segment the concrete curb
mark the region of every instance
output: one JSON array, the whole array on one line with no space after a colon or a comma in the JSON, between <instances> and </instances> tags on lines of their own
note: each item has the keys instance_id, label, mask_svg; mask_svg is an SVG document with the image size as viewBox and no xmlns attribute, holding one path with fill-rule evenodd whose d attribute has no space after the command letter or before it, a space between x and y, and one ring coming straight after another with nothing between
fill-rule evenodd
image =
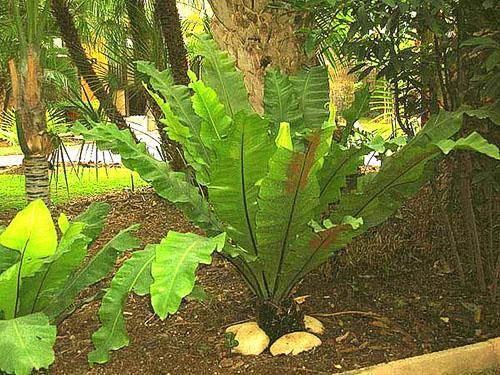
<instances>
[{"instance_id":1,"label":"concrete curb","mask_svg":"<svg viewBox=\"0 0 500 375\"><path fill-rule=\"evenodd\" d=\"M472 372L483 370L496 369L500 372L500 338L496 338L488 341L475 344L419 356L400 360L352 371L342 373L342 375L451 375L468 374Z\"/></svg>"}]
</instances>

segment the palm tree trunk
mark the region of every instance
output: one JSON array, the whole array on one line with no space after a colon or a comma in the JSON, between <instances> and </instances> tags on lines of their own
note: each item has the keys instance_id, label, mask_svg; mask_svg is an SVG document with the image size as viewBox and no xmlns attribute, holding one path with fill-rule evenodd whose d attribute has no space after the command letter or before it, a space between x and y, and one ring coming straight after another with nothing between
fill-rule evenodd
<instances>
[{"instance_id":1,"label":"palm tree trunk","mask_svg":"<svg viewBox=\"0 0 500 375\"><path fill-rule=\"evenodd\" d=\"M129 21L130 32L130 36L133 46L133 55L135 60L143 60L145 59L141 49L142 48L141 44L143 39L141 36L142 32L141 20L145 20L145 11L144 0L127 0L127 13ZM141 82L141 78L136 70L135 71L134 79L135 83L133 92L129 93L129 107L130 115L143 115L146 113L147 105L147 96Z\"/></svg>"},{"instance_id":2,"label":"palm tree trunk","mask_svg":"<svg viewBox=\"0 0 500 375\"><path fill-rule=\"evenodd\" d=\"M185 85L189 84L189 79L187 73L189 68L188 64L187 53L182 32L179 14L175 0L156 0L155 7L155 17L158 21L160 25L163 38L168 54L168 61L174 80L177 84L181 84ZM177 143L169 139L166 132L161 129L159 131L162 141L162 147L166 157L174 170L181 170L185 168L186 164L182 156L181 146ZM158 124L159 117L156 113L161 112L157 110L155 115Z\"/></svg>"},{"instance_id":3,"label":"palm tree trunk","mask_svg":"<svg viewBox=\"0 0 500 375\"><path fill-rule=\"evenodd\" d=\"M189 68L188 63L187 52L183 38L179 14L175 0L156 0L155 9L156 16L160 23L164 41L168 52L169 62L174 80L178 84L188 85L189 81L187 74Z\"/></svg>"},{"instance_id":4,"label":"palm tree trunk","mask_svg":"<svg viewBox=\"0 0 500 375\"><path fill-rule=\"evenodd\" d=\"M298 30L308 25L309 17L305 14L299 14L289 11L268 7L270 0L211 0L210 4L214 12L212 27L212 33L222 49L228 50L235 57L238 68L244 73L246 85L253 108L259 113L263 113L264 79L266 68L277 68L288 74L294 74L304 65L317 65L317 60L306 55L304 48L304 37Z\"/></svg>"},{"instance_id":5,"label":"palm tree trunk","mask_svg":"<svg viewBox=\"0 0 500 375\"><path fill-rule=\"evenodd\" d=\"M26 54L17 64L14 60L9 61L9 69L12 85L12 91L16 104L16 124L19 143L24 155L26 197L28 202L38 199L43 199L46 204L50 204L50 192L47 157L53 151L54 146L50 135L47 131L46 116L46 108L42 96L41 82L42 72L39 56L30 44Z\"/></svg>"},{"instance_id":6,"label":"palm tree trunk","mask_svg":"<svg viewBox=\"0 0 500 375\"><path fill-rule=\"evenodd\" d=\"M42 199L48 205L50 200L49 198L50 186L48 172L49 164L46 156L37 156L25 155L23 162L25 179L25 185L27 201L30 202L37 199Z\"/></svg>"},{"instance_id":7,"label":"palm tree trunk","mask_svg":"<svg viewBox=\"0 0 500 375\"><path fill-rule=\"evenodd\" d=\"M67 0L52 0L52 11L57 24L60 30L63 40L67 47L71 60L76 67L80 76L85 79L90 88L100 103L106 110L106 112L111 121L115 122L120 129L127 129L128 126L124 118L113 102L112 97L105 87L103 83L96 73L91 62L89 60L82 45L72 14L70 12Z\"/></svg>"}]
</instances>

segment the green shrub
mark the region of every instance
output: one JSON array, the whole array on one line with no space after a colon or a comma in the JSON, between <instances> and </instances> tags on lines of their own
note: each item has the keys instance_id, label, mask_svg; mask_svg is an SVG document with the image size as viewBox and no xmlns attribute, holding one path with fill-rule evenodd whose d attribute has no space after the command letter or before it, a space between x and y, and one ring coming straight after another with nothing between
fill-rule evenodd
<instances>
[{"instance_id":1,"label":"green shrub","mask_svg":"<svg viewBox=\"0 0 500 375\"><path fill-rule=\"evenodd\" d=\"M103 229L104 221L109 211L109 205L102 203L95 203L71 223L63 213L58 220L60 241L50 213L42 200L36 200L18 213L8 226L0 235L0 354L0 370L10 373L21 374L29 374L34 369L47 368L54 360L53 346L56 339L56 329L55 322L63 318L74 309L73 305L82 290L105 278L113 270L117 258L124 252L139 245L138 240L131 235L138 227L133 226L121 232L93 256L88 256L87 249Z\"/></svg>"},{"instance_id":2,"label":"green shrub","mask_svg":"<svg viewBox=\"0 0 500 375\"><path fill-rule=\"evenodd\" d=\"M454 149L472 149L499 158L497 146L489 145L477 132L456 142L452 138L460 129L464 111L449 113L444 111L430 119L421 132L391 156L386 156L379 172L355 191L345 192L346 177L355 174L365 155L375 150L380 153L393 146L378 140L370 144L337 143L333 139L335 124L329 121L327 73L321 67L308 70L290 78L277 71L270 71L266 77L265 112L263 116L251 111L241 73L235 69L234 62L227 53L219 51L214 41L205 36L198 40L197 53L203 57L203 83L192 76L190 87L175 85L169 71L160 72L148 63L139 62L139 70L149 76L151 94L163 110L165 117L162 121L169 136L183 146L184 156L195 172L196 181L191 181L187 174L172 171L167 163L158 161L148 154L144 144L135 144L129 132L110 124L97 124L92 129L76 128L88 141L97 141L98 147L121 154L123 165L139 173L144 180L152 184L160 196L176 204L192 222L205 231L206 238L195 235L170 232L162 244L156 247L156 258L152 260L152 282L150 290L154 309L162 319L177 310L180 300L194 290L196 265L210 263L210 254L216 249L233 264L257 297L260 324L273 339L301 325L301 316L292 305L291 295L294 288L303 277L322 264L355 237L386 220L431 177L434 166L442 155Z\"/></svg>"}]
</instances>

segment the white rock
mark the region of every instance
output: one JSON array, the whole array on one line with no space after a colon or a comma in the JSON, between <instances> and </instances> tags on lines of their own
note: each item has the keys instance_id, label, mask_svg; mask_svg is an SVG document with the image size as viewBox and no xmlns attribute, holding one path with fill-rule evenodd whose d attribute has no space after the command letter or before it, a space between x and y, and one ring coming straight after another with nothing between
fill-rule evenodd
<instances>
[{"instance_id":1,"label":"white rock","mask_svg":"<svg viewBox=\"0 0 500 375\"><path fill-rule=\"evenodd\" d=\"M324 326L321 321L311 316L305 315L304 318L304 323L306 331L318 335L323 335L325 330Z\"/></svg>"},{"instance_id":2,"label":"white rock","mask_svg":"<svg viewBox=\"0 0 500 375\"><path fill-rule=\"evenodd\" d=\"M302 352L310 350L320 345L321 345L322 341L316 336L308 332L295 332L284 335L277 340L273 343L270 349L271 355L276 356L281 354L288 355L296 355Z\"/></svg>"},{"instance_id":3,"label":"white rock","mask_svg":"<svg viewBox=\"0 0 500 375\"><path fill-rule=\"evenodd\" d=\"M266 333L260 328L256 322L247 322L228 327L226 330L227 333L235 333L235 338L238 342L238 345L232 349L232 352L244 355L259 355L268 347L270 340Z\"/></svg>"}]
</instances>

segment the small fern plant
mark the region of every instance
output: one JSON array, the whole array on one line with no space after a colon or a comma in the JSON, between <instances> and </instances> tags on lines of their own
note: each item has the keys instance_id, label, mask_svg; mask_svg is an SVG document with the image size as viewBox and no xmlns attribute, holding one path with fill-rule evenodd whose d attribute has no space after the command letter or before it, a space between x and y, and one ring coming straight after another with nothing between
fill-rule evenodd
<instances>
[{"instance_id":1,"label":"small fern plant","mask_svg":"<svg viewBox=\"0 0 500 375\"><path fill-rule=\"evenodd\" d=\"M325 262L354 238L386 220L429 179L434 165L440 156L456 148L477 150L498 158L498 149L476 133L458 141L450 139L460 130L463 112L442 112L432 118L417 136L391 156L386 158L380 171L356 191L345 192L346 177L355 174L365 155L373 151L384 152L385 144L344 144L333 141L334 126L327 111L329 100L327 71L317 66L290 77L271 69L265 79L264 115L252 111L241 73L235 69L234 59L220 50L212 39L203 35L196 43L196 53L203 58L202 81L192 75L189 87L175 84L168 70L160 72L147 62L138 62L138 69L149 77L149 91L164 113L163 126L169 137L182 145L185 158L194 171L194 182L190 173L172 171L167 163L155 160L147 151L144 144L135 144L128 130L118 130L114 124L97 124L90 129L79 126L74 130L90 141L96 141L99 148L119 153L125 166L138 172L144 180L150 182L160 196L177 205L193 223L204 231L205 236L170 232L158 247L151 267L152 281L150 291L154 309L162 319L176 311L182 298L194 289L196 265L210 262L210 255L216 250L233 264L257 299L259 323L272 339L302 326L302 317L291 298L295 287L304 276Z\"/></svg>"},{"instance_id":2,"label":"small fern plant","mask_svg":"<svg viewBox=\"0 0 500 375\"><path fill-rule=\"evenodd\" d=\"M109 205L102 203L95 203L85 212L70 222L63 213L58 220L60 236L60 241L50 213L41 199L31 203L16 215L6 229L0 231L0 372L13 373L20 375L29 374L34 369L47 368L54 360L54 352L52 348L56 339L56 323L72 312L75 308L74 304L82 290L106 277L114 267L117 259L124 251L139 246L139 241L131 235L138 227L133 226L121 232L92 257L88 257L87 249L101 232L103 228L104 221L109 211Z\"/></svg>"}]
</instances>

